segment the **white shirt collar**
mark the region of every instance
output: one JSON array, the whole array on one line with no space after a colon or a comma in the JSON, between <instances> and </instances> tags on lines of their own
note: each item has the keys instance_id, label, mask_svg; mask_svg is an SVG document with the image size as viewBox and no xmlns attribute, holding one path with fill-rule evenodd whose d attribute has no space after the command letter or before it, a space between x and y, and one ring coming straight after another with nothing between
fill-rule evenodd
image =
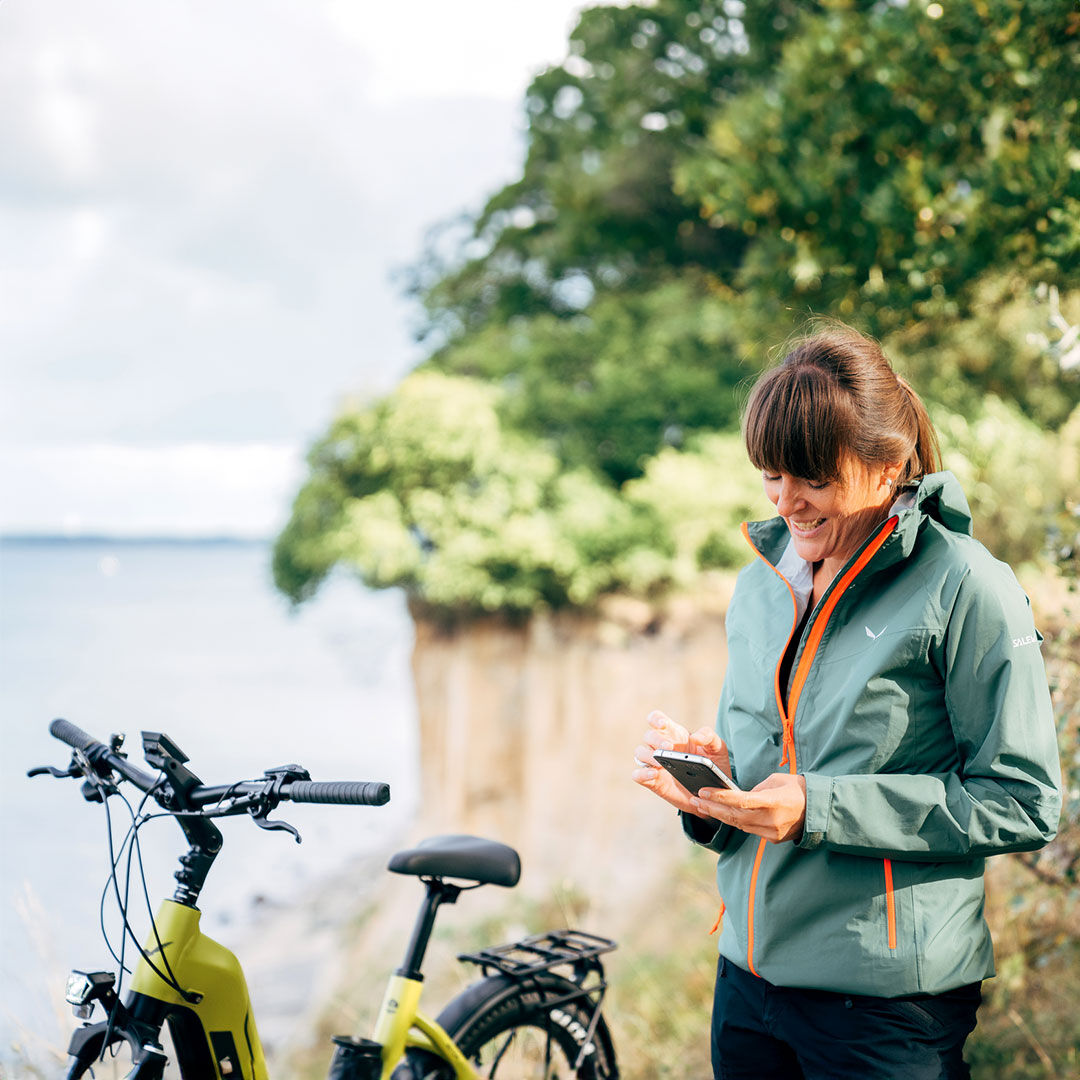
<instances>
[{"instance_id":1,"label":"white shirt collar","mask_svg":"<svg viewBox=\"0 0 1080 1080\"><path fill-rule=\"evenodd\" d=\"M804 616L813 588L813 565L797 555L792 537L788 543L781 558L776 566L777 571L782 575L792 588L795 597L798 622Z\"/></svg>"}]
</instances>

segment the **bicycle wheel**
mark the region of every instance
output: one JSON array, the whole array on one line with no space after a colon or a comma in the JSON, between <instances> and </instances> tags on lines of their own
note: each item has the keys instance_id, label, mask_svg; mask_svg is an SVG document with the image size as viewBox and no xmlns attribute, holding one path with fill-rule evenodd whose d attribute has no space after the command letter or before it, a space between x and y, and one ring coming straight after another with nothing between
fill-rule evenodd
<instances>
[{"instance_id":1,"label":"bicycle wheel","mask_svg":"<svg viewBox=\"0 0 1080 1080\"><path fill-rule=\"evenodd\" d=\"M447 1006L437 1019L481 1077L493 1080L613 1080L618 1076L612 1043L602 1016L589 1038L592 1004L580 997L577 984L547 971L522 980L502 975L489 977L474 984ZM453 1071L442 1061L422 1052L410 1051L407 1076L412 1080L453 1080Z\"/></svg>"}]
</instances>

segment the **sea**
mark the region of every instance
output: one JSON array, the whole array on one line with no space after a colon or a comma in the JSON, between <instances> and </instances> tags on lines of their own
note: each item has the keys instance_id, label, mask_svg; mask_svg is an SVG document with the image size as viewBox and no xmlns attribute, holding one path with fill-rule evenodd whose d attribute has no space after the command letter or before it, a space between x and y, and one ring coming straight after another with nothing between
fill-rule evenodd
<instances>
[{"instance_id":1,"label":"sea","mask_svg":"<svg viewBox=\"0 0 1080 1080\"><path fill-rule=\"evenodd\" d=\"M3 846L0 909L0 1075L53 1049L77 1021L56 1015L68 969L117 969L103 934L119 949L121 938L115 891L126 893L132 923L147 925L143 877L153 906L173 889L172 873L185 844L173 819L151 819L138 830L140 861L121 849L132 816L117 797L109 800L117 874L112 884L106 807L84 799L76 779L26 775L34 766L68 767L70 750L47 733L50 721L61 716L100 740L122 733L125 753L141 762L141 731L164 732L189 757L188 767L210 785L260 777L267 768L297 762L316 780L387 780L393 796L382 808L283 804L273 816L299 829L301 845L286 831L265 831L247 817L223 820L224 846L202 896L203 930L227 944L261 909L289 904L366 860L373 863L408 834L419 796L416 707L410 672L412 628L403 597L398 592L372 592L347 574L330 578L314 599L294 610L272 585L267 542L29 538L0 540L0 834Z\"/></svg>"}]
</instances>

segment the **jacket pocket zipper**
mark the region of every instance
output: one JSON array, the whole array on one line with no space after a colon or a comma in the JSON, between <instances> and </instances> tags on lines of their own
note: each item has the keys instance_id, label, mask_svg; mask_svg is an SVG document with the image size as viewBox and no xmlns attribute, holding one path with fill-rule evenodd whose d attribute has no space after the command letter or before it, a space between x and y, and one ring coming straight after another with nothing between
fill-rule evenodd
<instances>
[{"instance_id":1,"label":"jacket pocket zipper","mask_svg":"<svg viewBox=\"0 0 1080 1080\"><path fill-rule=\"evenodd\" d=\"M894 951L897 947L896 918L895 900L893 883L892 860L886 857L883 861L885 882L885 891L887 926L888 948Z\"/></svg>"}]
</instances>

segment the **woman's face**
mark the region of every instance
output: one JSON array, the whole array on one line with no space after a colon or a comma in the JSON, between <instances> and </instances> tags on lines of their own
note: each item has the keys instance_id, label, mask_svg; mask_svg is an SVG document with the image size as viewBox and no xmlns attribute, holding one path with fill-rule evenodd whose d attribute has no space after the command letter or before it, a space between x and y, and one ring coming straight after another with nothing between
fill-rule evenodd
<instances>
[{"instance_id":1,"label":"woman's face","mask_svg":"<svg viewBox=\"0 0 1080 1080\"><path fill-rule=\"evenodd\" d=\"M847 561L885 516L893 497L890 480L897 475L900 467L891 465L869 467L850 456L842 462L840 480L816 484L787 474L763 472L764 491L786 522L800 558L812 563L828 561L842 564Z\"/></svg>"}]
</instances>

